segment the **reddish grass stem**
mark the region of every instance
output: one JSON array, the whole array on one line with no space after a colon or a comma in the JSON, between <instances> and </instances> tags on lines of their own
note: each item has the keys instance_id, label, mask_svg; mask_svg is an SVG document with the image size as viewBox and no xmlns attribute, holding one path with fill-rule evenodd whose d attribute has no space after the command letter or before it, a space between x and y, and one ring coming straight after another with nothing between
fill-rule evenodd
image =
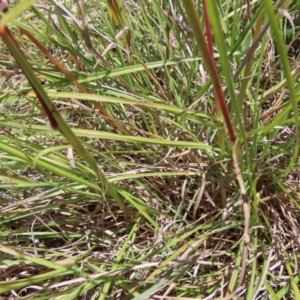
<instances>
[{"instance_id":1,"label":"reddish grass stem","mask_svg":"<svg viewBox=\"0 0 300 300\"><path fill-rule=\"evenodd\" d=\"M5 43L9 50L12 55L16 60L17 63L22 70L27 79L32 87L37 97L47 116L50 124L53 129L57 130L59 129L59 125L53 115L54 112L56 112L54 107L54 111L51 111L42 97L36 88L34 83L33 83L32 79L28 74L24 68L24 67L17 58L16 54L15 56L15 51L17 51L24 61L28 63L24 53L21 49L18 43L6 25L0 28L0 35L4 43Z\"/></svg>"}]
</instances>

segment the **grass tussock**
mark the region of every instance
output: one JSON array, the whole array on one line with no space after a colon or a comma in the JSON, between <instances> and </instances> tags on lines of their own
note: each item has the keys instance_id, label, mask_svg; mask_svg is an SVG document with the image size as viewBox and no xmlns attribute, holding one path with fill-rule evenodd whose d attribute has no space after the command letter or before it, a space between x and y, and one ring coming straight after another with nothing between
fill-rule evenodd
<instances>
[{"instance_id":1,"label":"grass tussock","mask_svg":"<svg viewBox=\"0 0 300 300\"><path fill-rule=\"evenodd\" d=\"M0 24L0 75L0 299L229 299L300 299L298 266L300 262L299 133L299 6L298 1L216 1L50 1L11 3ZM249 232L245 226L245 193L250 201ZM13 53L9 45L10 40L8 29L24 54ZM250 241L243 240L245 233L250 235ZM201 31L206 42L201 45ZM25 70L25 57L30 67Z\"/></svg>"}]
</instances>

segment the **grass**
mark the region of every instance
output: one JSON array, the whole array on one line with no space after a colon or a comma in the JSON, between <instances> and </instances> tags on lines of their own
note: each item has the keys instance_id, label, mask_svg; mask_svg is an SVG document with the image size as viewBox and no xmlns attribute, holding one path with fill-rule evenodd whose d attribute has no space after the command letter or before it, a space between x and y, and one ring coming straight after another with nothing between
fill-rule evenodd
<instances>
[{"instance_id":1,"label":"grass","mask_svg":"<svg viewBox=\"0 0 300 300\"><path fill-rule=\"evenodd\" d=\"M299 35L299 5L297 1L251 1L214 1L199 1L193 6L194 1L95 1L52 1L23 2L10 8L0 22L0 35L5 43L1 43L0 146L0 294L2 298L25 299L239 299L299 299L299 225L300 221L299 182ZM22 72L19 66L26 66L22 54L10 52L8 36L4 21L30 64ZM250 230L245 227L247 220L245 197L250 203ZM211 24L211 31L205 27L205 20ZM244 239L249 232L250 242Z\"/></svg>"}]
</instances>

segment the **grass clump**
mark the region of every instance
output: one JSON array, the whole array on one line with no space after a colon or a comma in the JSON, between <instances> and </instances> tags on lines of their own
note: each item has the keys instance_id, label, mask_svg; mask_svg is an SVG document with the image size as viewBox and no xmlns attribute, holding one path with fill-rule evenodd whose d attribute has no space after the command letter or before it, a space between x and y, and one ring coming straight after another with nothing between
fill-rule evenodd
<instances>
[{"instance_id":1,"label":"grass clump","mask_svg":"<svg viewBox=\"0 0 300 300\"><path fill-rule=\"evenodd\" d=\"M160 2L156 1L52 1L17 3L2 18L0 26L1 48L0 181L0 225L1 233L0 296L20 299L211 299L240 297L244 299L299 299L299 188L299 78L297 39L299 32L297 2L272 1L197 1ZM17 42L23 54L11 51L9 31ZM249 217L247 213L248 203L251 208ZM249 234L250 241L242 238Z\"/></svg>"}]
</instances>

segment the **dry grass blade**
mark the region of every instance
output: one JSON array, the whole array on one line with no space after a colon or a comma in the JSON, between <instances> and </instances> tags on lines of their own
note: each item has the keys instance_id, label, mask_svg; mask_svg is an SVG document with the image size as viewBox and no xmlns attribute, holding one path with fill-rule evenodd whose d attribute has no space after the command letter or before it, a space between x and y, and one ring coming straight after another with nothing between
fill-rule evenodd
<instances>
[{"instance_id":1,"label":"dry grass blade","mask_svg":"<svg viewBox=\"0 0 300 300\"><path fill-rule=\"evenodd\" d=\"M250 241L249 229L250 225L250 206L249 199L245 187L244 182L238 160L238 155L237 155L239 143L239 139L237 139L234 144L233 153L233 165L235 172L237 180L239 184L242 200L242 204L244 215L244 228L243 243L244 241L243 248L243 252L240 276L238 283L235 289L231 294L221 299L224 300L229 300L235 297L237 292L241 286L243 282L246 272L247 264L248 252L247 248Z\"/></svg>"}]
</instances>

